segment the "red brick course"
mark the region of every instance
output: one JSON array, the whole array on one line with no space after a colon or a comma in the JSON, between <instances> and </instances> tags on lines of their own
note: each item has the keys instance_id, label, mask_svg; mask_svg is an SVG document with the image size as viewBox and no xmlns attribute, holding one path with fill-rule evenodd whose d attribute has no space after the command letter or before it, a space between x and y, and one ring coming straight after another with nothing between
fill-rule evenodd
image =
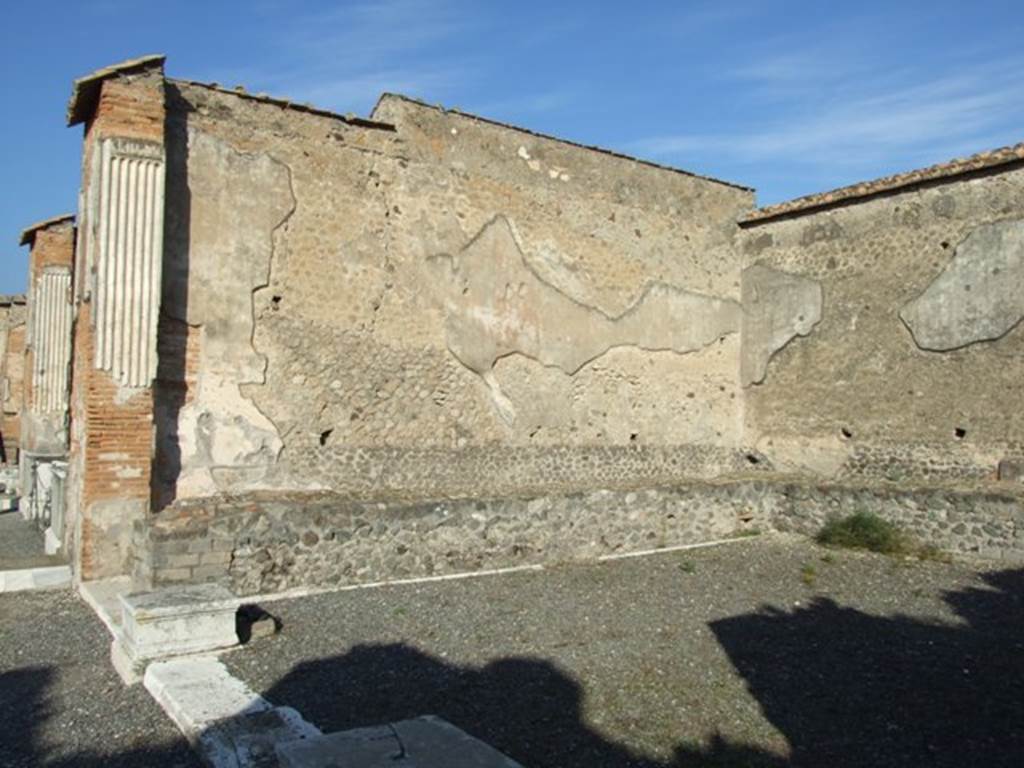
<instances>
[{"instance_id":1,"label":"red brick course","mask_svg":"<svg viewBox=\"0 0 1024 768\"><path fill-rule=\"evenodd\" d=\"M80 527L78 554L79 579L88 580L116 575L130 569L128 553L121 551L108 530L110 519L99 520L94 512L102 502L127 502L124 515L129 515L132 502L147 509L150 497L154 439L153 428L153 389L128 390L119 386L106 371L94 368L94 333L89 302L78 304L73 348L71 464L80 476L71 491L79 493ZM104 80L96 112L86 124L83 175L86 200L96 140L103 137L119 137L163 143L164 128L164 94L162 74L150 73ZM130 529L131 519L122 520Z\"/></svg>"}]
</instances>

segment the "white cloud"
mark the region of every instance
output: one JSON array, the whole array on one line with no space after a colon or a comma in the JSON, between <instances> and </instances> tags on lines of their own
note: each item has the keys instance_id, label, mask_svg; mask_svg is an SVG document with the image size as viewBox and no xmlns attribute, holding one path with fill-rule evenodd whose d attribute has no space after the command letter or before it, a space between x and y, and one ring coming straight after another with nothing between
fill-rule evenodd
<instances>
[{"instance_id":1,"label":"white cloud","mask_svg":"<svg viewBox=\"0 0 1024 768\"><path fill-rule=\"evenodd\" d=\"M867 71L859 60L845 67L832 56L815 65L820 56L804 51L746 63L735 70L730 77L753 82L751 101L762 97L773 102L769 117L760 125L717 133L683 133L653 136L632 142L629 150L647 156L683 161L688 158L726 158L731 162L750 165L781 162L797 166L844 167L868 166L897 159L928 157L941 161L943 151L959 154L988 148L987 141L1024 119L1024 83L1019 76L1021 62L1008 60L930 76L912 72ZM783 104L778 103L781 94L786 94Z\"/></svg>"},{"instance_id":2,"label":"white cloud","mask_svg":"<svg viewBox=\"0 0 1024 768\"><path fill-rule=\"evenodd\" d=\"M467 33L473 22L464 17L451 0L383 0L376 2L343 3L329 10L288 16L263 60L274 64L228 73L215 73L213 79L225 82L243 82L253 91L264 91L328 109L366 113L382 91L395 91L432 100L439 100L467 79L473 62L457 59L447 50L450 42Z\"/></svg>"}]
</instances>

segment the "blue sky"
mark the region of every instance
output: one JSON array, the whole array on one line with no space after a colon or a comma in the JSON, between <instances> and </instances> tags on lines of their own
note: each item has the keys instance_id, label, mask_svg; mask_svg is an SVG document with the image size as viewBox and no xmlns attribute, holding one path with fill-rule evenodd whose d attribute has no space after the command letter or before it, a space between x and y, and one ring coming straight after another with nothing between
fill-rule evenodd
<instances>
[{"instance_id":1,"label":"blue sky","mask_svg":"<svg viewBox=\"0 0 1024 768\"><path fill-rule=\"evenodd\" d=\"M82 129L63 127L71 79L107 64L145 53L166 53L168 75L237 85L344 112L368 113L380 91L388 90L756 187L761 205L1024 140L1024 14L1019 2L728 2L556 2L461 0L382 0L378 2L293 2L258 0L242 3L100 0L58 3L5 3L0 15L2 205L0 209L0 293L23 291L26 251L17 247L17 234L30 222L75 209Z\"/></svg>"}]
</instances>

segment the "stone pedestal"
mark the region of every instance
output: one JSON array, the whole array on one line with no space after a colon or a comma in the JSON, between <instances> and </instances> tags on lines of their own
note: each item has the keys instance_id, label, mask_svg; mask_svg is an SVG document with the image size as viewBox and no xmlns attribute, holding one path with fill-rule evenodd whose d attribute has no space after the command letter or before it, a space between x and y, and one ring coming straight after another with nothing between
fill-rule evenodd
<instances>
[{"instance_id":1,"label":"stone pedestal","mask_svg":"<svg viewBox=\"0 0 1024 768\"><path fill-rule=\"evenodd\" d=\"M121 596L122 621L111 648L111 658L114 666L126 683L132 684L140 680L147 664L156 660L223 649L237 644L236 613L240 601L221 585L203 584L125 595Z\"/></svg>"},{"instance_id":2,"label":"stone pedestal","mask_svg":"<svg viewBox=\"0 0 1024 768\"><path fill-rule=\"evenodd\" d=\"M59 538L55 533L52 526L46 528L44 532L44 551L46 555L55 555L59 554L62 548L62 544Z\"/></svg>"}]
</instances>

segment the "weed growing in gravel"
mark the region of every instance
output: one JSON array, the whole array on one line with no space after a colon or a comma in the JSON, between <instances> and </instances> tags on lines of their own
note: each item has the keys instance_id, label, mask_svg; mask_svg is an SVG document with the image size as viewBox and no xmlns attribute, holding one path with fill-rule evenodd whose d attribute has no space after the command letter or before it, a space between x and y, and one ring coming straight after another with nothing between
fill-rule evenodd
<instances>
[{"instance_id":1,"label":"weed growing in gravel","mask_svg":"<svg viewBox=\"0 0 1024 768\"><path fill-rule=\"evenodd\" d=\"M804 584L809 587L812 587L816 584L817 572L815 568L812 564L808 563L802 566L801 571L801 579Z\"/></svg>"},{"instance_id":2,"label":"weed growing in gravel","mask_svg":"<svg viewBox=\"0 0 1024 768\"><path fill-rule=\"evenodd\" d=\"M683 560L677 565L680 571L686 574L691 574L695 573L696 569L695 563L690 560Z\"/></svg>"},{"instance_id":3,"label":"weed growing in gravel","mask_svg":"<svg viewBox=\"0 0 1024 768\"><path fill-rule=\"evenodd\" d=\"M828 546L867 550L890 555L905 554L911 551L908 540L898 527L873 514L865 512L858 512L845 518L829 521L815 538L818 543Z\"/></svg>"},{"instance_id":4,"label":"weed growing in gravel","mask_svg":"<svg viewBox=\"0 0 1024 768\"><path fill-rule=\"evenodd\" d=\"M902 531L896 526L871 513L861 511L842 519L829 521L815 537L817 542L827 546L866 550L893 556L915 557L919 560L928 560L947 563L952 562L952 556L932 545L919 543ZM831 562L825 559L828 555L821 557L824 562Z\"/></svg>"}]
</instances>

